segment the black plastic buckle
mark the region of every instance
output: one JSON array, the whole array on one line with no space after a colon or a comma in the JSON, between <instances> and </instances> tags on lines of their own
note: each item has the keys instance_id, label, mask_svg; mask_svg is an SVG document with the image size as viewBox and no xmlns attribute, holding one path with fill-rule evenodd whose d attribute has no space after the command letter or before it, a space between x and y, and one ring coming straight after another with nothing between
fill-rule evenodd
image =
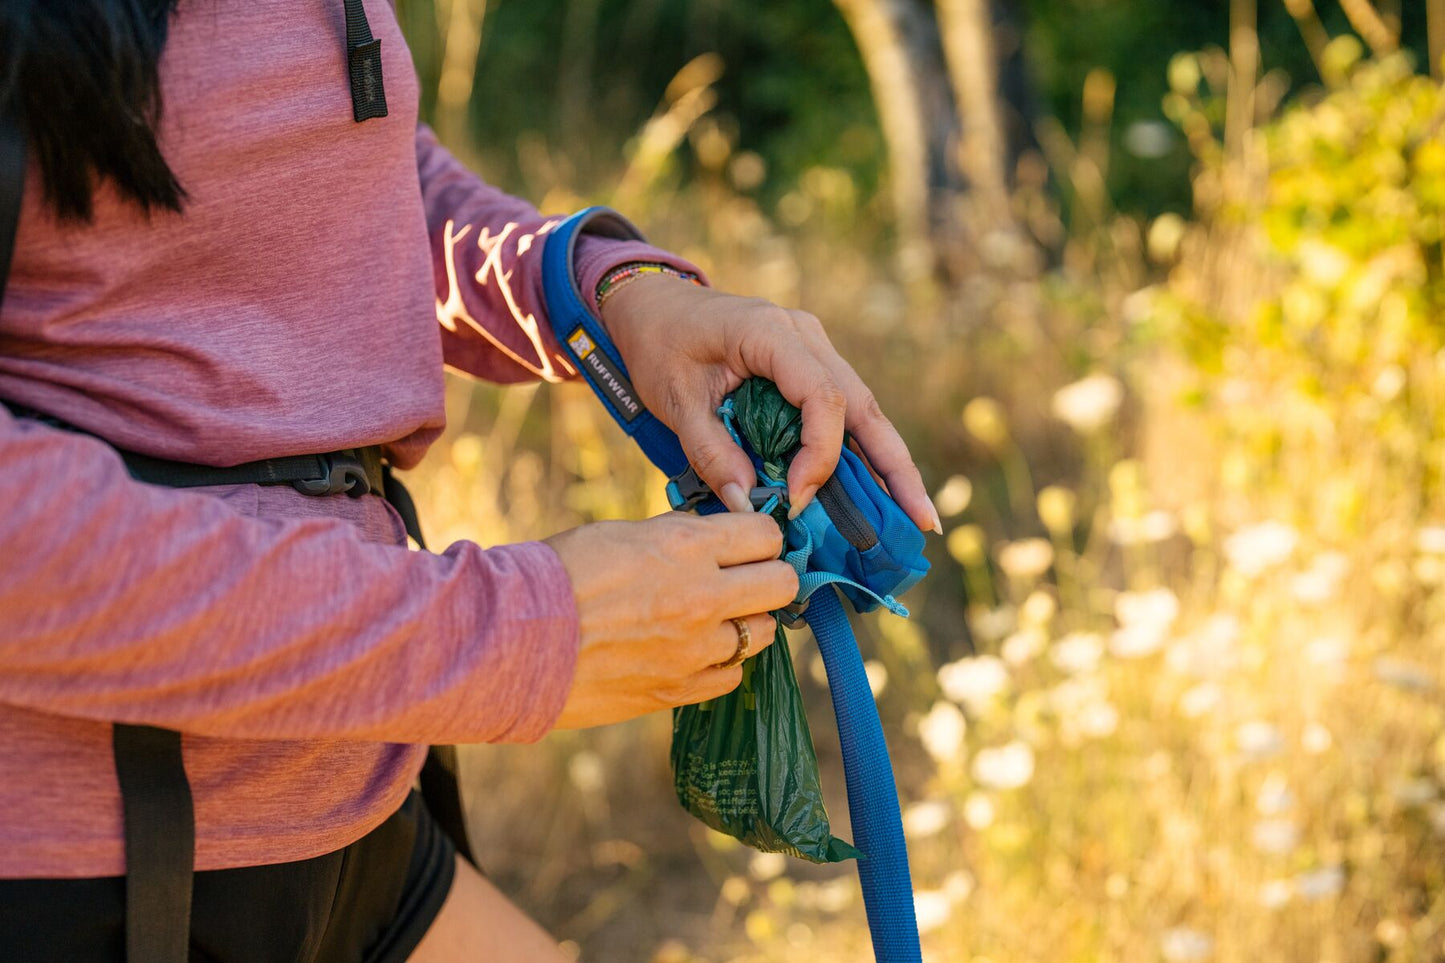
<instances>
[{"instance_id":1,"label":"black plastic buckle","mask_svg":"<svg viewBox=\"0 0 1445 963\"><path fill-rule=\"evenodd\" d=\"M805 614L809 606L810 599L806 599L800 602L796 601L776 611L775 614L786 627L795 627L800 624L806 624Z\"/></svg>"},{"instance_id":2,"label":"black plastic buckle","mask_svg":"<svg viewBox=\"0 0 1445 963\"><path fill-rule=\"evenodd\" d=\"M689 464L683 471L669 479L666 488L666 494L673 511L691 511L714 494ZM760 511L775 495L785 507L788 503L788 492L785 486L753 487L749 493L749 500L753 511Z\"/></svg>"},{"instance_id":3,"label":"black plastic buckle","mask_svg":"<svg viewBox=\"0 0 1445 963\"><path fill-rule=\"evenodd\" d=\"M343 452L318 455L326 475L322 478L297 480L292 482L294 488L306 495L323 496L346 494L352 497L359 497L369 494L372 489L362 462L353 455Z\"/></svg>"},{"instance_id":4,"label":"black plastic buckle","mask_svg":"<svg viewBox=\"0 0 1445 963\"><path fill-rule=\"evenodd\" d=\"M701 479L692 466L688 465L683 471L669 479L666 488L666 493L672 509L678 511L690 511L713 494L711 490Z\"/></svg>"}]
</instances>

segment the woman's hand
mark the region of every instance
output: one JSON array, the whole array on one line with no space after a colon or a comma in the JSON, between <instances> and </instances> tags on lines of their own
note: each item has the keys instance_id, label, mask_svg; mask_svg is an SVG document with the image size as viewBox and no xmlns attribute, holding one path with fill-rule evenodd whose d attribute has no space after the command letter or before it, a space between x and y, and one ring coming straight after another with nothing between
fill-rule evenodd
<instances>
[{"instance_id":1,"label":"woman's hand","mask_svg":"<svg viewBox=\"0 0 1445 963\"><path fill-rule=\"evenodd\" d=\"M714 412L725 395L753 375L769 378L803 414L802 447L791 466L788 481L793 513L800 511L835 470L846 428L895 498L921 530L942 531L938 516L906 446L856 372L834 349L817 318L802 311L787 310L765 301L728 295L667 275L647 275L627 283L606 299L601 318L625 360L641 401L678 435L689 460L703 480L735 512L750 511L746 494L756 481L747 456L733 442Z\"/></svg>"},{"instance_id":2,"label":"woman's hand","mask_svg":"<svg viewBox=\"0 0 1445 963\"><path fill-rule=\"evenodd\" d=\"M739 634L730 618L746 619L755 654L774 640L775 619L766 613L791 603L798 589L796 573L779 558L783 540L777 524L767 515L722 514L703 517L673 513L639 522L604 522L585 525L546 539L568 571L579 615L580 645L572 689L556 726L578 728L617 722L660 709L703 701L733 691L741 681L741 667L718 668L737 651Z\"/></svg>"}]
</instances>

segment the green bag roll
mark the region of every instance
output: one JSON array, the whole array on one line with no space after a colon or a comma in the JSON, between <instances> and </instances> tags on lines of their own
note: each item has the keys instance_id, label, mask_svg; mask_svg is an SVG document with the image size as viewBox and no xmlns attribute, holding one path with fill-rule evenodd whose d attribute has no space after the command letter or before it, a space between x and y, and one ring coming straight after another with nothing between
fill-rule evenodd
<instances>
[{"instance_id":1,"label":"green bag roll","mask_svg":"<svg viewBox=\"0 0 1445 963\"><path fill-rule=\"evenodd\" d=\"M784 630L779 626L773 644L744 662L741 686L723 697L675 709L671 757L676 793L683 806L707 825L764 852L782 852L825 864L861 856L857 849L832 834L822 795L815 752ZM764 473L776 481L785 481L788 462L800 444L801 414L767 380L751 378L735 392L736 428L764 462ZM781 507L775 514L781 525L786 519Z\"/></svg>"}]
</instances>

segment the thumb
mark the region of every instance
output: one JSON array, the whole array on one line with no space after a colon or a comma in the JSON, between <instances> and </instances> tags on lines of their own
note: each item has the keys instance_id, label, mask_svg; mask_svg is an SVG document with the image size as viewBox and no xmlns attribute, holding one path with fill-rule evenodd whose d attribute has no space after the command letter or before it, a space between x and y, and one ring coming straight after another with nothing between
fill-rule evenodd
<instances>
[{"instance_id":1,"label":"thumb","mask_svg":"<svg viewBox=\"0 0 1445 963\"><path fill-rule=\"evenodd\" d=\"M756 477L752 461L736 443L719 420L708 411L702 410L688 416L678 425L677 432L685 453L700 478L724 503L731 512L752 512L748 495L749 490L754 486Z\"/></svg>"}]
</instances>

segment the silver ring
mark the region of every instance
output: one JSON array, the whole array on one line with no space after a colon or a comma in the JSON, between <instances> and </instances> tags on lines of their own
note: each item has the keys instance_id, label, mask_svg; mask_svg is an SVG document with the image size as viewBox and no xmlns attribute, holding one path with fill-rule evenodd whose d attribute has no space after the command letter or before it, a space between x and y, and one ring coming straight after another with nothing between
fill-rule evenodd
<instances>
[{"instance_id":1,"label":"silver ring","mask_svg":"<svg viewBox=\"0 0 1445 963\"><path fill-rule=\"evenodd\" d=\"M751 646L751 629L745 620L738 618L732 618L728 620L733 624L737 632L737 647L734 653L728 660L717 664L716 668L730 668L739 664L748 657Z\"/></svg>"}]
</instances>

